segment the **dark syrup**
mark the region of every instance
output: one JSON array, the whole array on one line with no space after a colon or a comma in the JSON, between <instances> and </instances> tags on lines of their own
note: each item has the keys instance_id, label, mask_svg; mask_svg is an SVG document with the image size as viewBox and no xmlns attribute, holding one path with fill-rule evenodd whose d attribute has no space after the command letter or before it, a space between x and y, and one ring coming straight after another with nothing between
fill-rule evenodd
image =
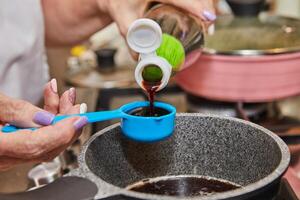
<instances>
[{"instance_id":1,"label":"dark syrup","mask_svg":"<svg viewBox=\"0 0 300 200\"><path fill-rule=\"evenodd\" d=\"M176 177L166 178L165 177L154 179L149 179L139 182L128 187L128 189L133 191L152 194L172 196L188 197L199 196L204 196L211 195L217 193L224 192L236 189L242 187L238 185L227 181L215 179L215 178L187 176L174 176Z\"/></svg>"},{"instance_id":2,"label":"dark syrup","mask_svg":"<svg viewBox=\"0 0 300 200\"><path fill-rule=\"evenodd\" d=\"M128 114L136 116L149 117L158 117L162 116L167 115L170 113L169 111L159 107L154 107L153 110L150 110L150 107L139 107L141 108L137 108L129 112Z\"/></svg>"},{"instance_id":3,"label":"dark syrup","mask_svg":"<svg viewBox=\"0 0 300 200\"><path fill-rule=\"evenodd\" d=\"M157 91L161 83L160 81L156 82L151 82L143 81L143 85L147 93L149 102L150 103L149 108L149 112L150 116L154 116L155 113L154 108L154 98L155 94Z\"/></svg>"}]
</instances>

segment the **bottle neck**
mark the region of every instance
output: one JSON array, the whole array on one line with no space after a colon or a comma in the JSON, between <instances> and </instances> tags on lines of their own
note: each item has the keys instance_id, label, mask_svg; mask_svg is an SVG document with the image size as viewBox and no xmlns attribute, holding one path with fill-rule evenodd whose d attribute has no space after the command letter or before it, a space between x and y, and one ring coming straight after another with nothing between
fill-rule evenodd
<instances>
[{"instance_id":1,"label":"bottle neck","mask_svg":"<svg viewBox=\"0 0 300 200\"><path fill-rule=\"evenodd\" d=\"M144 80L143 76L143 72L147 66L154 66L159 67L162 73L162 77L159 85L157 91L161 90L166 87L170 79L172 71L172 67L167 60L163 58L152 54L153 55L141 55L140 58L141 59L137 66L135 70L135 78L139 86L145 90L144 83L143 85Z\"/></svg>"}]
</instances>

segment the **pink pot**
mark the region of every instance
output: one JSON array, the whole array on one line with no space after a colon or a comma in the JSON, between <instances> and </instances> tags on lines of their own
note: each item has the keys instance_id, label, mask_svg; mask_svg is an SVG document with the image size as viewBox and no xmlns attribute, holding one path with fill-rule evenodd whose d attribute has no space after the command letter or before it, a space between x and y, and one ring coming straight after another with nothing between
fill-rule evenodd
<instances>
[{"instance_id":1,"label":"pink pot","mask_svg":"<svg viewBox=\"0 0 300 200\"><path fill-rule=\"evenodd\" d=\"M248 102L265 102L300 94L300 52L292 53L272 55L253 56L213 55L204 54L191 66L183 70L175 77L178 84L181 87L186 91L194 95L204 97L209 99L233 102L239 101Z\"/></svg>"}]
</instances>

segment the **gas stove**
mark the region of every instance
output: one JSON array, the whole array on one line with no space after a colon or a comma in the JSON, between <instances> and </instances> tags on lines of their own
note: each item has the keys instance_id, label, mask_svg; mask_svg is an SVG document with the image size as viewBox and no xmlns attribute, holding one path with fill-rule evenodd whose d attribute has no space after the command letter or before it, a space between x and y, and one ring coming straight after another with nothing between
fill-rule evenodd
<instances>
[{"instance_id":1,"label":"gas stove","mask_svg":"<svg viewBox=\"0 0 300 200\"><path fill-rule=\"evenodd\" d=\"M188 112L197 112L205 114L212 114L230 117L237 117L260 125L272 131L282 138L289 146L291 153L291 163L289 168L282 181L282 189L276 200L300 199L300 120L293 117L283 115L277 102L265 103L245 103L241 101L239 102L225 102L215 101L193 96L188 94L187 97L187 106Z\"/></svg>"},{"instance_id":2,"label":"gas stove","mask_svg":"<svg viewBox=\"0 0 300 200\"><path fill-rule=\"evenodd\" d=\"M197 97L191 95L187 95L187 102L188 112L197 112L205 114L212 114L230 117L235 117L258 124L272 131L278 135L289 144L300 144L300 120L292 117L283 115L279 107L276 102L266 103L245 103L241 101L232 103L233 102L222 102L209 100Z\"/></svg>"}]
</instances>

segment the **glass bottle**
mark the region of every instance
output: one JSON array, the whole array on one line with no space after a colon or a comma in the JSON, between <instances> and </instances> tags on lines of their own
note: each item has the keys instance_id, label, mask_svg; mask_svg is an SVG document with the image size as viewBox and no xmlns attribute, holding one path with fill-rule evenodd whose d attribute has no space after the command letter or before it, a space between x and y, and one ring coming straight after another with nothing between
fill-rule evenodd
<instances>
[{"instance_id":1,"label":"glass bottle","mask_svg":"<svg viewBox=\"0 0 300 200\"><path fill-rule=\"evenodd\" d=\"M193 64L201 54L202 48L204 44L204 38L203 29L200 21L192 15L178 8L168 5L162 4L158 4L149 9L144 18L134 21L130 27L127 36L127 43L131 49L140 54L140 58L135 71L135 77L137 82L142 88L146 90L144 82L150 82L157 85L157 92L165 87L166 87L171 77L183 69Z\"/></svg>"}]
</instances>

